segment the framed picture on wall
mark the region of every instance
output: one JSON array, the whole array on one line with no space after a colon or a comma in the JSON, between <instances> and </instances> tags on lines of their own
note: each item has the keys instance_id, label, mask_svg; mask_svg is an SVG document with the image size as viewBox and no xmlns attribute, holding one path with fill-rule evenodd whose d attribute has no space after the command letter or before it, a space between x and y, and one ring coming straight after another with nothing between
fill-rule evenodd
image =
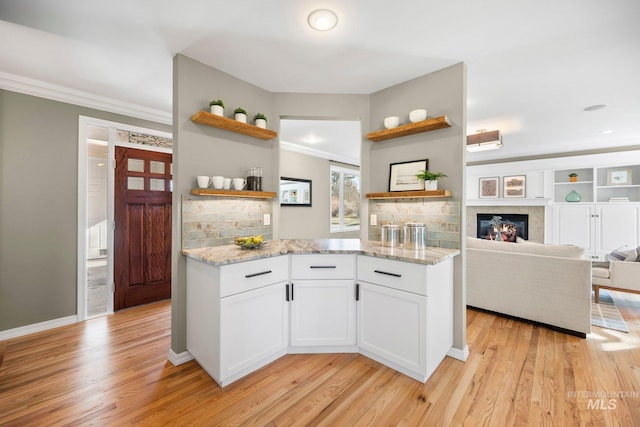
<instances>
[{"instance_id":1,"label":"framed picture on wall","mask_svg":"<svg viewBox=\"0 0 640 427\"><path fill-rule=\"evenodd\" d=\"M485 178L479 178L479 198L499 198L499 187L500 177L487 177Z\"/></svg>"},{"instance_id":2,"label":"framed picture on wall","mask_svg":"<svg viewBox=\"0 0 640 427\"><path fill-rule=\"evenodd\" d=\"M420 160L390 164L389 187L389 192L401 191L424 190L424 181L418 180L417 175L420 171L428 169L428 159L424 159Z\"/></svg>"},{"instance_id":3,"label":"framed picture on wall","mask_svg":"<svg viewBox=\"0 0 640 427\"><path fill-rule=\"evenodd\" d=\"M607 176L607 185L629 185L633 182L631 182L632 173L631 169L624 169L622 170L608 171Z\"/></svg>"},{"instance_id":4,"label":"framed picture on wall","mask_svg":"<svg viewBox=\"0 0 640 427\"><path fill-rule=\"evenodd\" d=\"M526 175L519 175L517 176L507 176L503 177L503 197L508 198L524 198L526 194L525 190L526 186Z\"/></svg>"}]
</instances>

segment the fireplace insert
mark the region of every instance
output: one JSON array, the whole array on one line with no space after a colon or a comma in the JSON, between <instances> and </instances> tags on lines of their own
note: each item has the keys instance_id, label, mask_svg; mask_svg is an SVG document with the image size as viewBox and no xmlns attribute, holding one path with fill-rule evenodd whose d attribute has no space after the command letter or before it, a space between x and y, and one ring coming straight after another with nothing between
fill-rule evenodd
<instances>
[{"instance_id":1,"label":"fireplace insert","mask_svg":"<svg viewBox=\"0 0 640 427\"><path fill-rule=\"evenodd\" d=\"M492 224L492 219L496 216L501 217L500 222L502 240L516 242L516 236L528 241L528 214L505 214L479 213L477 216L477 236L478 238L495 240L497 234Z\"/></svg>"}]
</instances>

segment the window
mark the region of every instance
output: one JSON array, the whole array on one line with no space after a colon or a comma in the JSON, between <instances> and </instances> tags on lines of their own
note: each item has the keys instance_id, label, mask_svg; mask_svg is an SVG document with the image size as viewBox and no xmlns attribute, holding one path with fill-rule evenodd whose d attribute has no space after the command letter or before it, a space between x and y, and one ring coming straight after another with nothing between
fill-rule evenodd
<instances>
[{"instance_id":1,"label":"window","mask_svg":"<svg viewBox=\"0 0 640 427\"><path fill-rule=\"evenodd\" d=\"M358 170L348 169L334 166L330 166L330 196L331 222L330 231L332 232L360 230L360 175Z\"/></svg>"}]
</instances>

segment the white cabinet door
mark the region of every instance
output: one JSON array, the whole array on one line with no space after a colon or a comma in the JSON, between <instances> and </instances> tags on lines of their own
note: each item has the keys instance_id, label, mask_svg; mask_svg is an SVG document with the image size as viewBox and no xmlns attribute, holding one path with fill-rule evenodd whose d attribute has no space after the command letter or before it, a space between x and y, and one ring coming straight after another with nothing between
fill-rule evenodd
<instances>
[{"instance_id":1,"label":"white cabinet door","mask_svg":"<svg viewBox=\"0 0 640 427\"><path fill-rule=\"evenodd\" d=\"M282 282L220 299L220 314L220 381L222 386L286 353L288 342L288 308L285 295L286 282Z\"/></svg>"},{"instance_id":2,"label":"white cabinet door","mask_svg":"<svg viewBox=\"0 0 640 427\"><path fill-rule=\"evenodd\" d=\"M590 204L564 205L554 207L554 243L559 244L572 244L584 248L587 253L591 253L595 252L595 246L594 205Z\"/></svg>"},{"instance_id":3,"label":"white cabinet door","mask_svg":"<svg viewBox=\"0 0 640 427\"><path fill-rule=\"evenodd\" d=\"M354 280L294 280L291 286L291 346L334 346L355 345L355 289Z\"/></svg>"},{"instance_id":4,"label":"white cabinet door","mask_svg":"<svg viewBox=\"0 0 640 427\"><path fill-rule=\"evenodd\" d=\"M358 346L367 356L386 364L391 363L426 377L427 366L426 361L426 311L427 297L359 281L359 300L357 304L357 340Z\"/></svg>"},{"instance_id":5,"label":"white cabinet door","mask_svg":"<svg viewBox=\"0 0 640 427\"><path fill-rule=\"evenodd\" d=\"M609 206L599 206L597 222L598 251L605 254L610 252L619 247L626 245L630 247L636 247L639 243L637 239L638 235L638 208L635 206L628 206L613 205Z\"/></svg>"}]
</instances>

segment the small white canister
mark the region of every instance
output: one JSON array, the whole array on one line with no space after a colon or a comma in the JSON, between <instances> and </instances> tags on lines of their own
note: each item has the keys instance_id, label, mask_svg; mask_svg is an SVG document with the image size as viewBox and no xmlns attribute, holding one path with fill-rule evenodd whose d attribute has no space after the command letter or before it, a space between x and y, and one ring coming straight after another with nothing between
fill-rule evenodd
<instances>
[{"instance_id":1,"label":"small white canister","mask_svg":"<svg viewBox=\"0 0 640 427\"><path fill-rule=\"evenodd\" d=\"M423 223L406 223L404 229L404 248L409 249L425 249L427 246L427 238L426 225Z\"/></svg>"}]
</instances>

